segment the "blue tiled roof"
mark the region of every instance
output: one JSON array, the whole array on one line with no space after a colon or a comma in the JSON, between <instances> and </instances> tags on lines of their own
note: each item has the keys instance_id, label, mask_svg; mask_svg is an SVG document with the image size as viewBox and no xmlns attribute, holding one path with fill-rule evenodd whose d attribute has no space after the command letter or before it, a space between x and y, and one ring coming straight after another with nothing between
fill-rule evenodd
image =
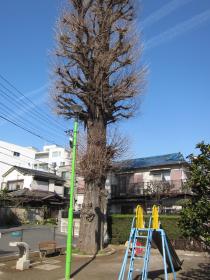
<instances>
[{"instance_id":1,"label":"blue tiled roof","mask_svg":"<svg viewBox=\"0 0 210 280\"><path fill-rule=\"evenodd\" d=\"M127 170L138 169L152 167L157 167L167 165L171 165L183 163L187 163L186 162L182 154L180 153L171 153L173 154L168 154L164 155L156 156L142 158L123 160L125 161L119 162L117 164L120 169Z\"/></svg>"}]
</instances>

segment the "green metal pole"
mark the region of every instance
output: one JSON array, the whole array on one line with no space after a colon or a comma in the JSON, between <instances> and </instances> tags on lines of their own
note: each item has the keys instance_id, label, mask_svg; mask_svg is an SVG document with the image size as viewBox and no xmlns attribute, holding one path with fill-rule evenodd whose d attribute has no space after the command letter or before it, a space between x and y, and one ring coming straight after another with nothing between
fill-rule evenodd
<instances>
[{"instance_id":1,"label":"green metal pole","mask_svg":"<svg viewBox=\"0 0 210 280\"><path fill-rule=\"evenodd\" d=\"M72 247L73 227L73 221L74 193L75 176L76 156L77 133L78 127L78 121L76 118L74 124L73 139L72 158L72 166L70 182L70 205L68 211L68 226L67 241L66 260L65 279L68 280L70 279L71 270L72 256Z\"/></svg>"}]
</instances>

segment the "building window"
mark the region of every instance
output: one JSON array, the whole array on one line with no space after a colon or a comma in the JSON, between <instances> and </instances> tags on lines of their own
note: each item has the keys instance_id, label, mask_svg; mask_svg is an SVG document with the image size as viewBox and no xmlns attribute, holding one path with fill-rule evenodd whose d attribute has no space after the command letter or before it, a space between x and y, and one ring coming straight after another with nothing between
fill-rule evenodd
<instances>
[{"instance_id":1,"label":"building window","mask_svg":"<svg viewBox=\"0 0 210 280\"><path fill-rule=\"evenodd\" d=\"M57 157L61 156L61 152L59 151L55 151L53 152L52 153L52 157Z\"/></svg>"},{"instance_id":2,"label":"building window","mask_svg":"<svg viewBox=\"0 0 210 280\"><path fill-rule=\"evenodd\" d=\"M126 188L129 178L128 179L127 175L120 175L118 178L119 186L120 190L120 194L125 194L126 192Z\"/></svg>"},{"instance_id":3,"label":"building window","mask_svg":"<svg viewBox=\"0 0 210 280\"><path fill-rule=\"evenodd\" d=\"M64 171L63 171L61 175L63 179L68 179L68 173L70 172Z\"/></svg>"},{"instance_id":4,"label":"building window","mask_svg":"<svg viewBox=\"0 0 210 280\"><path fill-rule=\"evenodd\" d=\"M43 164L39 164L39 168L44 170L48 170L48 164L47 163L45 164L44 162Z\"/></svg>"},{"instance_id":5,"label":"building window","mask_svg":"<svg viewBox=\"0 0 210 280\"><path fill-rule=\"evenodd\" d=\"M20 156L20 153L15 151L13 152L13 156L18 157Z\"/></svg>"},{"instance_id":6,"label":"building window","mask_svg":"<svg viewBox=\"0 0 210 280\"><path fill-rule=\"evenodd\" d=\"M69 187L64 187L64 197L68 197L69 195L69 191L70 191Z\"/></svg>"},{"instance_id":7,"label":"building window","mask_svg":"<svg viewBox=\"0 0 210 280\"><path fill-rule=\"evenodd\" d=\"M18 180L20 181L8 181L7 184L7 188L9 191L13 191L22 189L23 187L23 180Z\"/></svg>"},{"instance_id":8,"label":"building window","mask_svg":"<svg viewBox=\"0 0 210 280\"><path fill-rule=\"evenodd\" d=\"M150 171L150 175L152 175L152 180L156 181L160 181L162 180L166 181L170 180L170 170L153 170L155 171Z\"/></svg>"},{"instance_id":9,"label":"building window","mask_svg":"<svg viewBox=\"0 0 210 280\"><path fill-rule=\"evenodd\" d=\"M162 180L162 173L160 172L152 172L152 178L154 181L158 181Z\"/></svg>"}]
</instances>

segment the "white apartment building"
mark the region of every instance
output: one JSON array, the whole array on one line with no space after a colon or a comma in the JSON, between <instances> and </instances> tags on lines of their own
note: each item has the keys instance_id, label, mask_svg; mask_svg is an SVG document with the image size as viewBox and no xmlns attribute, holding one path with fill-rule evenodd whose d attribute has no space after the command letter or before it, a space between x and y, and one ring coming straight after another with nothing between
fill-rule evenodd
<instances>
[{"instance_id":1,"label":"white apartment building","mask_svg":"<svg viewBox=\"0 0 210 280\"><path fill-rule=\"evenodd\" d=\"M58 173L59 168L63 166L70 166L70 154L67 150L62 147L55 145L44 145L42 152L33 147L25 147L14 144L0 140L0 188L3 181L2 175L14 166L22 167L30 169L34 169L54 173Z\"/></svg>"},{"instance_id":2,"label":"white apartment building","mask_svg":"<svg viewBox=\"0 0 210 280\"><path fill-rule=\"evenodd\" d=\"M35 154L38 150L32 147L25 147L14 144L0 140L0 184L1 186L2 179L2 175L9 169L13 166L18 166L28 168L32 168L34 164L35 160Z\"/></svg>"},{"instance_id":3,"label":"white apartment building","mask_svg":"<svg viewBox=\"0 0 210 280\"><path fill-rule=\"evenodd\" d=\"M62 147L55 145L44 145L43 150L35 153L35 158L34 169L43 170L53 172L57 172L60 167L70 165L70 152L65 149Z\"/></svg>"}]
</instances>

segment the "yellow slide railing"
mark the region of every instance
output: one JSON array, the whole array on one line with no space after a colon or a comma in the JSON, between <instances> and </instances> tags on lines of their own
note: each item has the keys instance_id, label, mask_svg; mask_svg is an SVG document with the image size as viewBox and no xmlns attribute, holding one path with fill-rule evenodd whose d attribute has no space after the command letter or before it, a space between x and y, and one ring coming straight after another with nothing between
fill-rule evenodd
<instances>
[{"instance_id":1,"label":"yellow slide railing","mask_svg":"<svg viewBox=\"0 0 210 280\"><path fill-rule=\"evenodd\" d=\"M152 209L152 228L155 229L159 229L159 207L155 205L154 205Z\"/></svg>"},{"instance_id":2,"label":"yellow slide railing","mask_svg":"<svg viewBox=\"0 0 210 280\"><path fill-rule=\"evenodd\" d=\"M139 204L136 209L136 228L144 228L144 220L143 213L143 209Z\"/></svg>"}]
</instances>

